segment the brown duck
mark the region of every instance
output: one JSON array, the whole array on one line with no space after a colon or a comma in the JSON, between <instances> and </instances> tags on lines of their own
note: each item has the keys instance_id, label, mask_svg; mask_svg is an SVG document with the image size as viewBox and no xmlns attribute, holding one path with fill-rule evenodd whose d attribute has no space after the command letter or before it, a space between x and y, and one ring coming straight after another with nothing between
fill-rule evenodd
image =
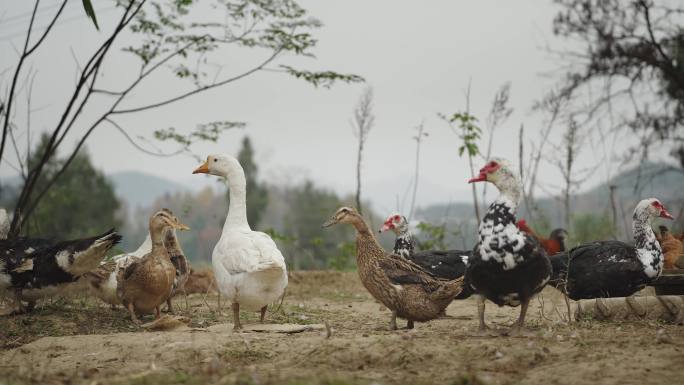
<instances>
[{"instance_id":1,"label":"brown duck","mask_svg":"<svg viewBox=\"0 0 684 385\"><path fill-rule=\"evenodd\" d=\"M328 227L340 223L345 223L353 225L357 231L357 263L360 280L373 297L382 303L392 311L391 329L396 330L396 317L407 319L407 328L412 330L414 321L428 321L439 317L454 298L462 291L463 277L448 281L435 278L423 270L416 264L399 256L393 255L385 252L364 220L354 208L342 207L322 227Z\"/></svg>"},{"instance_id":2,"label":"brown duck","mask_svg":"<svg viewBox=\"0 0 684 385\"><path fill-rule=\"evenodd\" d=\"M185 256L176 236L175 230L171 229L166 232L164 243L169 254L170 259L176 270L174 283L172 289L171 295L167 300L167 309L169 312L173 312L171 298L180 293L187 295L185 289L186 284L190 275L191 268L189 262Z\"/></svg>"},{"instance_id":3,"label":"brown duck","mask_svg":"<svg viewBox=\"0 0 684 385\"><path fill-rule=\"evenodd\" d=\"M188 230L188 227L179 222L177 218L165 210L160 210L150 218L149 227L152 243L152 250L141 258L133 261L124 269L119 270L117 276L117 295L123 305L129 310L132 320L136 323L140 323L135 313L149 313L154 311L156 319L160 317L160 305L170 298L176 277L176 269L171 260L171 256L164 244L165 234L172 229Z\"/></svg>"}]
</instances>

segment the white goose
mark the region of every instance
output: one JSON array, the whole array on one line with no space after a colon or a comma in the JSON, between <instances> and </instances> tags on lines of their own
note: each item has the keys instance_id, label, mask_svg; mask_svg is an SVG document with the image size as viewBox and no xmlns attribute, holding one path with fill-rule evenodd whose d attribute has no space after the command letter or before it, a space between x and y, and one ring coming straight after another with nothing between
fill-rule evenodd
<instances>
[{"instance_id":1,"label":"white goose","mask_svg":"<svg viewBox=\"0 0 684 385\"><path fill-rule=\"evenodd\" d=\"M242 328L239 317L239 310L261 311L261 322L263 322L267 306L281 297L288 283L287 272L284 258L271 237L262 232L252 231L247 220L246 201L246 181L244 171L238 160L230 155L209 155L206 161L192 173L206 173L227 178L230 196L228 215L220 238L213 251L212 262L217 284L221 294L227 296L232 303L235 330Z\"/></svg>"}]
</instances>

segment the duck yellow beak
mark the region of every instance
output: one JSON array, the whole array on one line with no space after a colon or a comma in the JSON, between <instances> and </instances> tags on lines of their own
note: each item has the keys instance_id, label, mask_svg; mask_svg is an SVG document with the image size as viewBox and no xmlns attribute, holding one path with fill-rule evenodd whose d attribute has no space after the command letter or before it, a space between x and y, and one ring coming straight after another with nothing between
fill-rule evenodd
<instances>
[{"instance_id":1,"label":"duck yellow beak","mask_svg":"<svg viewBox=\"0 0 684 385\"><path fill-rule=\"evenodd\" d=\"M182 223L177 223L175 226L175 228L182 231L186 231L190 230L190 227Z\"/></svg>"},{"instance_id":2,"label":"duck yellow beak","mask_svg":"<svg viewBox=\"0 0 684 385\"><path fill-rule=\"evenodd\" d=\"M202 173L209 173L209 169L207 161L206 160L203 164L196 168L193 172L193 174Z\"/></svg>"}]
</instances>

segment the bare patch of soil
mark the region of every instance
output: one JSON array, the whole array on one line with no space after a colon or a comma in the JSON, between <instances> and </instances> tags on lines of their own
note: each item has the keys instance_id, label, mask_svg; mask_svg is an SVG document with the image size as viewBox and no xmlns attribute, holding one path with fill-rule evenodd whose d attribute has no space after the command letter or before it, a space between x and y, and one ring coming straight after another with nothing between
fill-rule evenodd
<instances>
[{"instance_id":1,"label":"bare patch of soil","mask_svg":"<svg viewBox=\"0 0 684 385\"><path fill-rule=\"evenodd\" d=\"M354 273L324 272L294 272L283 304L272 306L267 317L268 323L312 325L307 331L283 333L268 329L288 329L294 326L268 327L264 330L236 333L231 330L229 304L218 305L218 295L191 295L187 303L181 296L175 299L176 314L190 319L189 328L162 332L146 330L133 325L122 308L113 310L88 297L39 305L33 314L0 318L0 384L206 384L414 384L663 384L679 382L684 374L684 327L654 322L602 322L586 320L570 324L564 323L565 303L554 289L547 288L531 307L528 320L537 335L525 338L477 337L476 305L474 300L454 301L447 311L450 317L416 325L414 330L388 331L390 313L368 295ZM517 318L518 309L500 308L487 303L487 321L504 329ZM257 324L257 313L244 313L248 323ZM319 326L326 323L330 326L328 330Z\"/></svg>"}]
</instances>

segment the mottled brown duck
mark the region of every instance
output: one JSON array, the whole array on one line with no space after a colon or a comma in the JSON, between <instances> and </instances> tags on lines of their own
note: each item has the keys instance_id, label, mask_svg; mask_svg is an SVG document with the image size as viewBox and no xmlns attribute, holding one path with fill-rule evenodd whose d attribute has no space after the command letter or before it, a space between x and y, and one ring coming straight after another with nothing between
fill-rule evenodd
<instances>
[{"instance_id":1,"label":"mottled brown duck","mask_svg":"<svg viewBox=\"0 0 684 385\"><path fill-rule=\"evenodd\" d=\"M170 298L176 277L176 269L171 260L171 256L164 243L166 232L174 229L187 230L188 227L179 222L177 218L164 210L160 210L150 218L149 229L152 242L152 251L141 258L133 261L124 268L118 271L117 280L117 295L128 310L134 323L141 323L135 314L155 312L155 317L160 318L159 306Z\"/></svg>"},{"instance_id":2,"label":"mottled brown duck","mask_svg":"<svg viewBox=\"0 0 684 385\"><path fill-rule=\"evenodd\" d=\"M191 271L189 262L184 254L176 235L175 229L167 231L164 243L170 256L170 259L176 270L174 284L173 284L171 296L167 300L167 309L171 314L173 311L171 298L180 293L182 293L187 296L185 289L185 286L188 280Z\"/></svg>"},{"instance_id":3,"label":"mottled brown duck","mask_svg":"<svg viewBox=\"0 0 684 385\"><path fill-rule=\"evenodd\" d=\"M108 260L102 262L98 268L85 274L83 278L89 285L92 293L104 302L109 304L114 308L122 303L117 294L117 289L118 283L117 279L119 270L124 270L130 263L143 257L152 251L152 242L149 231L146 238L136 251L117 255ZM176 231L172 229L166 232L164 244L176 269L176 277L173 285L172 296L181 293L185 293L185 287L190 271L189 263L181 248L176 235ZM173 216L173 212L165 208L160 210ZM172 313L172 306L167 309ZM170 305L170 298L166 305Z\"/></svg>"},{"instance_id":4,"label":"mottled brown duck","mask_svg":"<svg viewBox=\"0 0 684 385\"><path fill-rule=\"evenodd\" d=\"M403 258L385 252L364 220L354 208L342 207L322 227L328 227L340 223L352 224L357 232L356 242L357 250L357 268L361 282L374 298L382 303L392 311L392 318L390 322L390 329L396 330L396 316L407 320L407 328L412 329L415 321L423 322L438 318L450 303L462 290L463 277L448 281L435 278L423 270L416 264Z\"/></svg>"}]
</instances>

